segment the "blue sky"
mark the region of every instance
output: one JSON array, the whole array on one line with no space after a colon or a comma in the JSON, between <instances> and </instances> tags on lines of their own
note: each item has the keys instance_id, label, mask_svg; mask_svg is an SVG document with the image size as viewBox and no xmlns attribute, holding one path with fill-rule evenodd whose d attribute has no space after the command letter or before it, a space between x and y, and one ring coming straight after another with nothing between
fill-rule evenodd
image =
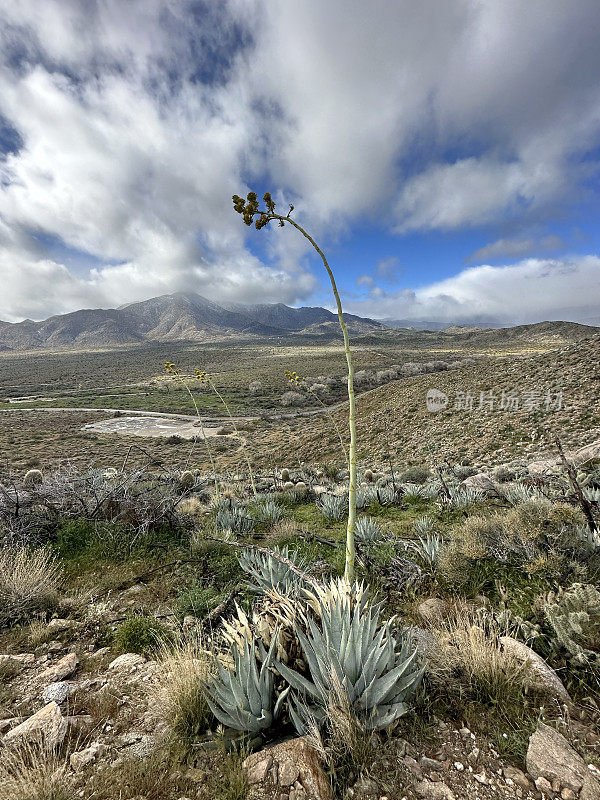
<instances>
[{"instance_id":1,"label":"blue sky","mask_svg":"<svg viewBox=\"0 0 600 800\"><path fill-rule=\"evenodd\" d=\"M0 11L0 319L42 318L84 307L109 307L176 291L195 291L217 301L277 302L332 305L321 264L291 228L257 231L246 228L231 207L231 194L270 190L283 209L293 201L295 218L314 234L330 257L348 310L373 317L417 321L516 323L563 318L600 325L600 252L598 175L600 149L600 8L596 0L489 0L358 1L143 0L22 0Z\"/></svg>"}]
</instances>

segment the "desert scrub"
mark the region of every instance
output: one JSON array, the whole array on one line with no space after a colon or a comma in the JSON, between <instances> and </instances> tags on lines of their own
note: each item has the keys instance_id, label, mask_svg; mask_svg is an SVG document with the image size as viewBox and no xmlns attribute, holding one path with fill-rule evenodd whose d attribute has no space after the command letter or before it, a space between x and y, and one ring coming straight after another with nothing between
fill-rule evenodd
<instances>
[{"instance_id":1,"label":"desert scrub","mask_svg":"<svg viewBox=\"0 0 600 800\"><path fill-rule=\"evenodd\" d=\"M23 479L23 486L30 489L37 485L40 485L43 481L43 476L41 470L37 469L30 469L25 475Z\"/></svg>"},{"instance_id":2,"label":"desert scrub","mask_svg":"<svg viewBox=\"0 0 600 800\"><path fill-rule=\"evenodd\" d=\"M131 617L120 624L114 634L113 643L116 649L123 653L135 653L146 655L156 650L168 637L168 630L164 624L154 617L141 615Z\"/></svg>"},{"instance_id":3,"label":"desert scrub","mask_svg":"<svg viewBox=\"0 0 600 800\"><path fill-rule=\"evenodd\" d=\"M10 626L29 619L35 614L46 613L54 608L58 599L58 588L62 574L60 567L48 549L42 548L31 550L21 547L8 547L0 550L0 627Z\"/></svg>"},{"instance_id":4,"label":"desert scrub","mask_svg":"<svg viewBox=\"0 0 600 800\"><path fill-rule=\"evenodd\" d=\"M593 666L596 670L600 670L600 592L593 585L575 584L565 591L561 589L555 594L550 594L544 606L545 617L552 629L557 642L567 650L574 662L580 665Z\"/></svg>"},{"instance_id":5,"label":"desert scrub","mask_svg":"<svg viewBox=\"0 0 600 800\"><path fill-rule=\"evenodd\" d=\"M16 747L6 748L0 761L0 800L75 800L78 796L73 776L68 767L68 761L53 750L49 750L41 741L33 741Z\"/></svg>"}]
</instances>

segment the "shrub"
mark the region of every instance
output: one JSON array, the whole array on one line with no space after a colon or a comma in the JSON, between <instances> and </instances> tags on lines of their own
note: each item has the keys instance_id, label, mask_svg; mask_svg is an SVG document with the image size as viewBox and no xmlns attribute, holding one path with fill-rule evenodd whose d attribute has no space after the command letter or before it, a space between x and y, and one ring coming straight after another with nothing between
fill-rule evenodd
<instances>
[{"instance_id":1,"label":"shrub","mask_svg":"<svg viewBox=\"0 0 600 800\"><path fill-rule=\"evenodd\" d=\"M259 380L254 380L249 385L249 393L253 396L257 396L262 394L262 382Z\"/></svg>"},{"instance_id":2,"label":"shrub","mask_svg":"<svg viewBox=\"0 0 600 800\"><path fill-rule=\"evenodd\" d=\"M282 405L287 407L298 406L302 406L305 402L303 397L299 392L288 391L283 394L280 401Z\"/></svg>"},{"instance_id":3,"label":"shrub","mask_svg":"<svg viewBox=\"0 0 600 800\"><path fill-rule=\"evenodd\" d=\"M154 617L141 615L137 615L130 618L119 625L114 635L114 646L123 653L130 653L146 654L155 650L165 640L167 633L165 626Z\"/></svg>"},{"instance_id":4,"label":"shrub","mask_svg":"<svg viewBox=\"0 0 600 800\"><path fill-rule=\"evenodd\" d=\"M428 672L434 680L439 681L452 693L462 693L484 704L508 704L510 700L520 700L529 681L528 666L512 654L504 651L499 639L502 632L491 618L482 613L469 614L465 612L460 612L453 616L446 618L436 632L437 646L428 651Z\"/></svg>"},{"instance_id":5,"label":"shrub","mask_svg":"<svg viewBox=\"0 0 600 800\"><path fill-rule=\"evenodd\" d=\"M23 481L23 485L27 488L31 488L42 483L43 481L43 477L42 472L38 469L30 469L25 475Z\"/></svg>"},{"instance_id":6,"label":"shrub","mask_svg":"<svg viewBox=\"0 0 600 800\"><path fill-rule=\"evenodd\" d=\"M181 619L189 615L202 618L223 599L223 594L217 591L214 586L197 583L184 588L179 593L176 603L176 614Z\"/></svg>"},{"instance_id":7,"label":"shrub","mask_svg":"<svg viewBox=\"0 0 600 800\"><path fill-rule=\"evenodd\" d=\"M600 668L600 593L593 585L574 584L569 590L550 595L544 607L544 614L554 633L557 640L570 654L577 663L584 665L591 664Z\"/></svg>"},{"instance_id":8,"label":"shrub","mask_svg":"<svg viewBox=\"0 0 600 800\"><path fill-rule=\"evenodd\" d=\"M36 613L48 611L54 607L57 601L57 589L62 572L50 552L44 548L30 550L20 547L9 547L0 550L0 627L11 625L26 620Z\"/></svg>"},{"instance_id":9,"label":"shrub","mask_svg":"<svg viewBox=\"0 0 600 800\"><path fill-rule=\"evenodd\" d=\"M272 500L260 500L254 503L251 509L252 517L259 523L271 525L278 523L282 519L283 513L281 507Z\"/></svg>"},{"instance_id":10,"label":"shrub","mask_svg":"<svg viewBox=\"0 0 600 800\"><path fill-rule=\"evenodd\" d=\"M404 471L401 476L401 482L405 483L424 484L431 476L431 470L426 466L413 466Z\"/></svg>"}]
</instances>

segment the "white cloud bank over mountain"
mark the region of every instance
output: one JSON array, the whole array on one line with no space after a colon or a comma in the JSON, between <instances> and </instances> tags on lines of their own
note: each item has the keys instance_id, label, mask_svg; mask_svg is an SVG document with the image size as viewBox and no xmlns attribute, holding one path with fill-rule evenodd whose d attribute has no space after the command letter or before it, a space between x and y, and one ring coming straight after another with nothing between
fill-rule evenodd
<instances>
[{"instance_id":1,"label":"white cloud bank over mountain","mask_svg":"<svg viewBox=\"0 0 600 800\"><path fill-rule=\"evenodd\" d=\"M573 320L592 325L600 325L600 258L592 255L568 259L527 259L510 266L476 266L464 270L454 277L417 289L386 293L380 289L372 299L347 302L349 310L358 314L390 319L429 320L460 323L487 322L498 324L519 324L549 320Z\"/></svg>"}]
</instances>

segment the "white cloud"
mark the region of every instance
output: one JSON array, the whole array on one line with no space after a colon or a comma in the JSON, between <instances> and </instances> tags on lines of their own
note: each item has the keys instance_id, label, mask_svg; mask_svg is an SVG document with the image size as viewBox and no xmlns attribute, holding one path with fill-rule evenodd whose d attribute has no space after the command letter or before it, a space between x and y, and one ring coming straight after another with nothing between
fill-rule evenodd
<instances>
[{"instance_id":1,"label":"white cloud","mask_svg":"<svg viewBox=\"0 0 600 800\"><path fill-rule=\"evenodd\" d=\"M448 322L489 322L509 325L548 320L572 320L600 325L600 259L596 255L560 259L527 259L513 265L503 266L476 266L464 270L454 277L428 285L416 290L401 290L381 297L348 303L349 310L355 313L383 319L438 320Z\"/></svg>"},{"instance_id":2,"label":"white cloud","mask_svg":"<svg viewBox=\"0 0 600 800\"><path fill-rule=\"evenodd\" d=\"M565 248L565 244L561 238L555 235L548 235L543 237L507 238L501 238L478 249L469 255L465 260L469 262L483 261L505 257L512 258L517 258L535 254L539 252L546 252L560 250Z\"/></svg>"},{"instance_id":3,"label":"white cloud","mask_svg":"<svg viewBox=\"0 0 600 800\"><path fill-rule=\"evenodd\" d=\"M100 0L92 4L69 0L21 0L0 10L0 113L21 137L24 147L0 160L0 262L9 277L0 307L0 317L38 316L83 305L112 305L166 291L197 290L218 299L306 301L319 283L307 267L308 243L289 229L263 232L264 259L247 248L249 232L232 211L230 197L247 183L265 183L296 204L298 218L306 221L317 238L330 242L352 231L355 221L383 223L399 232L470 227L534 215L584 197L584 180L595 173L595 161L580 158L600 142L600 56L596 43L600 17L596 0L537 0L494 3L377 0L350 8L343 0L290 2L283 0L216 0L199 4L184 0ZM31 237L39 232L90 255L91 270L77 270ZM377 267L376 277L393 278L393 263Z\"/></svg>"}]
</instances>

